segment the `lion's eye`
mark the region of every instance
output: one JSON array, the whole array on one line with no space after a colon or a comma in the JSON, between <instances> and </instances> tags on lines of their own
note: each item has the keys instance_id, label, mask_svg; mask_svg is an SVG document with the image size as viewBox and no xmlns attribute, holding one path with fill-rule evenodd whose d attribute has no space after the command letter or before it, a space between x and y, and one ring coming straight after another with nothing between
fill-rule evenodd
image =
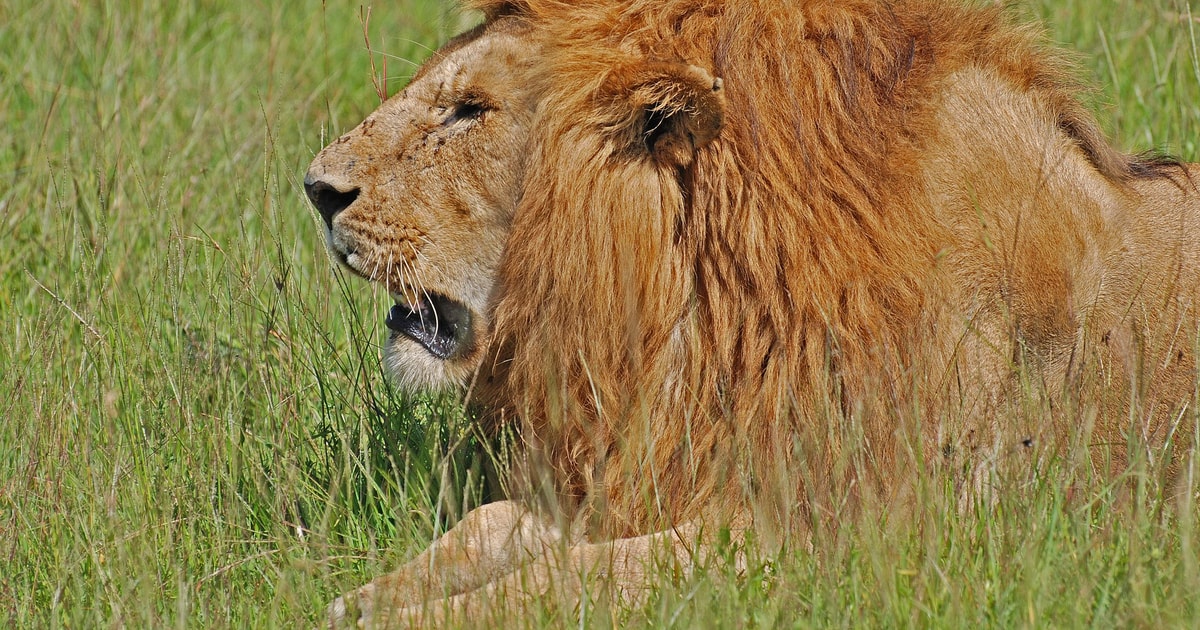
<instances>
[{"instance_id":1,"label":"lion's eye","mask_svg":"<svg viewBox=\"0 0 1200 630\"><path fill-rule=\"evenodd\" d=\"M478 120L488 109L485 105L475 102L463 102L454 106L445 120L443 124L448 126L460 122Z\"/></svg>"}]
</instances>

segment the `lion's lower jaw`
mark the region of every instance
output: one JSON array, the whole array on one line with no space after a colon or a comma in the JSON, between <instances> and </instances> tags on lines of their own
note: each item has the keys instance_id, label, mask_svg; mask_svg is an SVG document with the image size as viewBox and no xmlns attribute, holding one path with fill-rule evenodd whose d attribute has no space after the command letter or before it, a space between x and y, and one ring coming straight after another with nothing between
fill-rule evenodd
<instances>
[{"instance_id":1,"label":"lion's lower jaw","mask_svg":"<svg viewBox=\"0 0 1200 630\"><path fill-rule=\"evenodd\" d=\"M412 393L448 391L460 389L464 387L472 372L471 367L459 365L453 360L447 361L435 357L417 343L402 336L396 336L388 340L384 355L384 364L391 379L400 390Z\"/></svg>"}]
</instances>

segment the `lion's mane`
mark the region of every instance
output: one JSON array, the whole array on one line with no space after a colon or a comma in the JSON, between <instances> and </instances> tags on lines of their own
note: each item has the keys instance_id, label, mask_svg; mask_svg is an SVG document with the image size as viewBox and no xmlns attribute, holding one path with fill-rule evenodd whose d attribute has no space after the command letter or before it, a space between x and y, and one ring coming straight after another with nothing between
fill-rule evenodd
<instances>
[{"instance_id":1,"label":"lion's mane","mask_svg":"<svg viewBox=\"0 0 1200 630\"><path fill-rule=\"evenodd\" d=\"M778 0L489 0L472 4L490 14L517 13L538 24L547 46L539 75L545 78L522 197L499 274L493 359L482 379L493 381L489 401L517 417L537 467L550 472L556 493L600 516L599 527L611 536L627 535L720 509L740 510L752 496L785 512L820 485L886 479L902 451L914 449L897 429L920 418L950 413L943 373L951 353L940 325L953 280L937 269L940 249L951 238L926 202L918 165L934 125L931 97L959 69L978 65L1027 94L1114 186L1162 172L1163 164L1120 154L1105 142L1094 120L1077 101L1069 67L1041 44L1037 33L1010 25L997 8L965 8L940 1ZM637 63L644 58L697 65L717 77L724 110L717 137L689 154L645 151L644 137L669 114L695 115L698 101L676 86L648 92ZM851 442L870 445L850 468L836 463ZM922 425L909 434L930 438L917 451L938 449L935 431Z\"/></svg>"}]
</instances>

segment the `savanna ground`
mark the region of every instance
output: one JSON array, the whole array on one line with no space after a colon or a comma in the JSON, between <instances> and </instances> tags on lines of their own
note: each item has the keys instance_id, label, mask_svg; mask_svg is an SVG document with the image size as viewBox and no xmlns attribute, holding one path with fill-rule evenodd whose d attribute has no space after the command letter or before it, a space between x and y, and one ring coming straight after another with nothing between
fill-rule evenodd
<instances>
[{"instance_id":1,"label":"savanna ground","mask_svg":"<svg viewBox=\"0 0 1200 630\"><path fill-rule=\"evenodd\" d=\"M417 59L469 22L438 0L399 0L375 6L365 36L358 3L157 2L0 2L0 627L224 627L312 625L328 599L409 557L477 496L481 452L451 400L405 400L389 390L378 363L386 297L332 269L299 182L305 167L322 144L354 125L379 102L377 87L398 91ZM944 484L930 483L912 520L865 515L817 538L816 551L796 547L740 580L720 569L665 585L643 609L548 609L522 617L529 626L1060 626L1192 626L1200 622L1200 538L1191 501L1162 501L1162 488L1137 469L1111 482L1066 483L1080 474L1066 459L985 510L960 513ZM1100 88L1088 98L1121 146L1200 158L1200 7L1192 0L1020 0L1013 12L1046 20L1052 38L1079 52L1081 73Z\"/></svg>"}]
</instances>

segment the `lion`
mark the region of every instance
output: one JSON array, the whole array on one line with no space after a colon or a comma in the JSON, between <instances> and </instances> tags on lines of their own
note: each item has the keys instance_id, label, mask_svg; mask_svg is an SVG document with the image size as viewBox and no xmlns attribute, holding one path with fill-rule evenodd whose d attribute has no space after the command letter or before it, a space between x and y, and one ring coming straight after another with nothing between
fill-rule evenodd
<instances>
[{"instance_id":1,"label":"lion","mask_svg":"<svg viewBox=\"0 0 1200 630\"><path fill-rule=\"evenodd\" d=\"M653 585L652 557L687 571L705 565L717 537L736 545L752 530L761 541L803 530L851 505L900 505L921 470L945 471L967 496L989 486L1000 461L1034 467L1040 454L1073 442L1105 449L1119 469L1137 448L1163 456L1168 474L1187 441L1196 377L1196 302L1200 265L1200 166L1115 150L1080 101L1071 68L1029 28L1011 24L1000 9L927 0L472 0L485 21L435 52L404 90L316 156L305 178L306 192L322 218L334 258L392 295L386 363L404 388L464 390L486 429L514 428L523 449L509 464L511 499L478 507L412 562L331 603L329 618L373 627L470 618L497 596L512 604L555 590L575 598L593 576L631 600Z\"/></svg>"}]
</instances>

